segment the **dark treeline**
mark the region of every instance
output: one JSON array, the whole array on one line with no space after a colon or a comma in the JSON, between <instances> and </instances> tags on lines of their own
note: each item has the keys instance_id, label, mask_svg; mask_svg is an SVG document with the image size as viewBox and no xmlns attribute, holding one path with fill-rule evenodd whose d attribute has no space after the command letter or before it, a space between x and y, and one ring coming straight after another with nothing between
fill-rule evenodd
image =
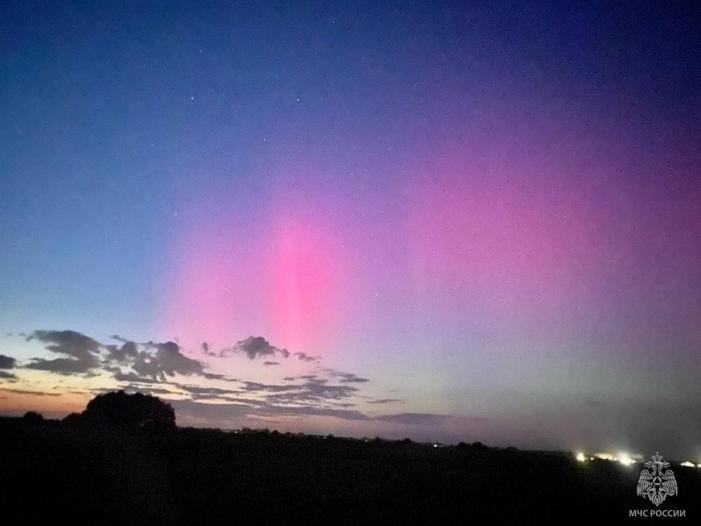
<instances>
[{"instance_id":1,"label":"dark treeline","mask_svg":"<svg viewBox=\"0 0 701 526\"><path fill-rule=\"evenodd\" d=\"M280 524L322 521L326 524L475 524L505 519L519 524L550 518L562 523L625 521L629 510L654 507L635 495L640 466L625 467L608 461L577 462L568 454L490 448L478 443L438 448L409 441L362 440L289 434L265 431L227 432L216 430L97 424L74 417L61 422L32 418L0 418L0 524L53 524L60 520L75 524ZM680 495L665 502L663 508L684 508L689 521L698 516L701 479L697 469L675 467Z\"/></svg>"}]
</instances>

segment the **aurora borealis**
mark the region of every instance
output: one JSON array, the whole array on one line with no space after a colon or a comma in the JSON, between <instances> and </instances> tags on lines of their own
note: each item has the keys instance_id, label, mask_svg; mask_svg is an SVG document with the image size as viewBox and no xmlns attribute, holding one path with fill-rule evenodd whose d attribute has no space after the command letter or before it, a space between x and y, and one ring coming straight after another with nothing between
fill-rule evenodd
<instances>
[{"instance_id":1,"label":"aurora borealis","mask_svg":"<svg viewBox=\"0 0 701 526\"><path fill-rule=\"evenodd\" d=\"M119 387L153 393L173 401L181 425L270 427L309 432L492 443L498 445L595 451L665 452L701 462L701 121L700 8L692 3L614 2L574 5L570 2L418 3L158 3L122 5L12 2L0 8L0 117L0 414L19 414L32 408L56 417L81 408L94 393Z\"/></svg>"}]
</instances>

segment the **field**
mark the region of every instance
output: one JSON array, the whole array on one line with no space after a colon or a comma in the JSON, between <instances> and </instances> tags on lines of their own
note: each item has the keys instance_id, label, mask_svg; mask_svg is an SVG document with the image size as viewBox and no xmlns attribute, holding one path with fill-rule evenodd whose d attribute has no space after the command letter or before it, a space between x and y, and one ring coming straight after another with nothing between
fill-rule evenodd
<instances>
[{"instance_id":1,"label":"field","mask_svg":"<svg viewBox=\"0 0 701 526\"><path fill-rule=\"evenodd\" d=\"M230 432L188 428L158 433L69 425L54 421L32 424L4 417L0 421L1 450L0 455L3 524L42 523L64 519L70 523L111 524L273 524L321 521L327 524L405 524L411 522L431 524L463 524L504 519L514 522L551 518L564 522L626 520L629 509L653 507L635 494L639 466L625 467L606 461L578 463L569 454L489 448L480 444L434 447L429 444L293 435L264 431ZM698 515L701 476L696 469L676 467L680 496L668 499L660 508L685 509L688 519Z\"/></svg>"}]
</instances>

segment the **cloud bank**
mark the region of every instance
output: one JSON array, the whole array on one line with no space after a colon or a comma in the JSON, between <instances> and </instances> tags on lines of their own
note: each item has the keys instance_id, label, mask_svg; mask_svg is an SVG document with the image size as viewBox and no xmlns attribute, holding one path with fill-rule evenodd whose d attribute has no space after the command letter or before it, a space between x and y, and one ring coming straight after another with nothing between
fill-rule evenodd
<instances>
[{"instance_id":1,"label":"cloud bank","mask_svg":"<svg viewBox=\"0 0 701 526\"><path fill-rule=\"evenodd\" d=\"M272 344L264 336L250 336L218 351L205 342L196 351L188 352L175 342L139 342L114 334L110 342L104 343L74 330L36 330L23 338L41 343L48 352L59 356L55 358L35 357L20 365L14 357L0 355L0 382L17 380L16 372L24 370L39 370L67 377L99 377L117 384L115 388L133 390L164 397L178 406L187 408L193 418L198 409L204 415L213 411L212 405L223 407L246 418L262 419L295 419L313 417L329 417L354 422L358 421L398 423L404 425L430 425L440 420L442 416L399 414L373 415L362 410L361 406L367 404L384 405L404 402L397 398L375 398L362 392L361 388L371 383L370 379L353 373L320 366L321 357L299 351L294 353ZM213 368L237 357L260 363L261 372L273 366L284 369L289 358L309 369L308 373L282 377L279 382L264 382L253 379L234 378ZM65 393L92 395L113 389L113 387L84 388L66 387ZM12 391L19 394L39 392L17 388ZM44 394L60 396L60 391Z\"/></svg>"}]
</instances>

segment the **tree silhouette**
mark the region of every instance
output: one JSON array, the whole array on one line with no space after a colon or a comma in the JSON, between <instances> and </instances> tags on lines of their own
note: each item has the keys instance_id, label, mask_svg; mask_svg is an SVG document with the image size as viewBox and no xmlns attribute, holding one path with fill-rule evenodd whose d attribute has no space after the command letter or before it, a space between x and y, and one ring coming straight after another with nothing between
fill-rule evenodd
<instances>
[{"instance_id":1,"label":"tree silhouette","mask_svg":"<svg viewBox=\"0 0 701 526\"><path fill-rule=\"evenodd\" d=\"M34 424L41 424L44 420L43 415L37 412L33 411L29 411L24 414L22 418L25 423Z\"/></svg>"},{"instance_id":2,"label":"tree silhouette","mask_svg":"<svg viewBox=\"0 0 701 526\"><path fill-rule=\"evenodd\" d=\"M63 423L71 425L76 425L81 423L82 419L81 414L73 412L65 416L62 420Z\"/></svg>"},{"instance_id":3,"label":"tree silhouette","mask_svg":"<svg viewBox=\"0 0 701 526\"><path fill-rule=\"evenodd\" d=\"M139 428L154 430L166 430L175 428L175 414L172 407L158 398L150 395L144 395L140 393L128 394L123 391L119 391L99 395L89 402L81 416L84 421L91 423L120 427Z\"/></svg>"}]
</instances>

